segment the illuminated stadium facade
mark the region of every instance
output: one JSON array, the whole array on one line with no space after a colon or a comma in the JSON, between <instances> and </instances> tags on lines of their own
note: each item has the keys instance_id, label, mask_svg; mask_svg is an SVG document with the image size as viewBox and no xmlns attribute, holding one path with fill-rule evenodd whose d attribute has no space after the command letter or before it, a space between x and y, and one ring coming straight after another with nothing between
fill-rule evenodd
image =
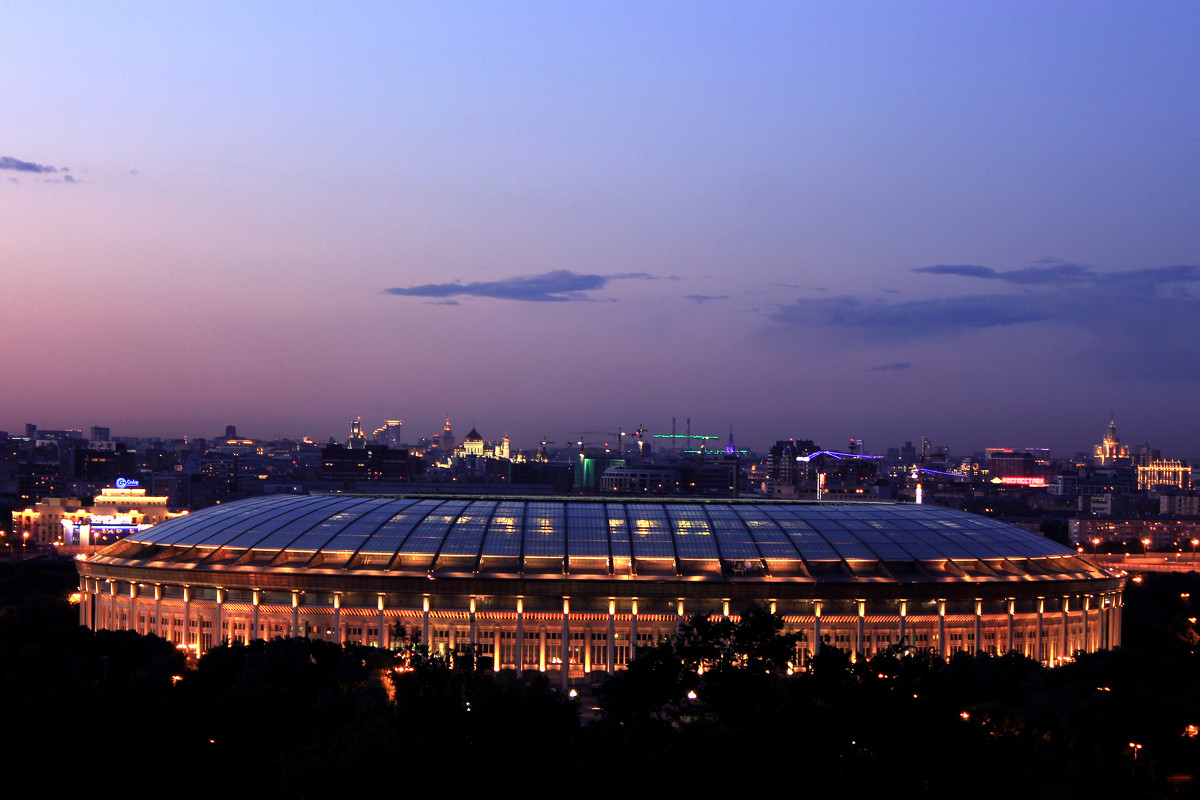
<instances>
[{"instance_id":1,"label":"illuminated stadium facade","mask_svg":"<svg viewBox=\"0 0 1200 800\"><path fill-rule=\"evenodd\" d=\"M823 643L868 656L900 641L948 656L958 651L1020 652L1047 663L1120 644L1121 580L1054 542L1003 523L950 509L910 504L628 500L549 498L306 496L286 495L220 505L140 531L79 563L82 623L91 627L151 632L200 651L222 642L291 635L392 647L401 625L439 652L473 650L496 667L554 671L564 684L594 671L610 671L628 662L633 644L645 645L674 632L682 618L700 613L735 616L752 602L771 608L804 637L796 657L801 666Z\"/></svg>"}]
</instances>

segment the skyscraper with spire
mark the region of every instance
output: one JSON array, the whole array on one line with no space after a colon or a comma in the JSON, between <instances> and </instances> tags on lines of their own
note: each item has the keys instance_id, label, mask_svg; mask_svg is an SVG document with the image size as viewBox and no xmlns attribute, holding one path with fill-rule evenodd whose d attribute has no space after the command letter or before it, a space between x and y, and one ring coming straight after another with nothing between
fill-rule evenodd
<instances>
[{"instance_id":1,"label":"skyscraper with spire","mask_svg":"<svg viewBox=\"0 0 1200 800\"><path fill-rule=\"evenodd\" d=\"M1110 413L1110 423L1101 442L1094 447L1094 461L1097 466L1113 466L1123 463L1128 463L1130 456L1129 447L1121 444L1115 425L1115 415Z\"/></svg>"}]
</instances>

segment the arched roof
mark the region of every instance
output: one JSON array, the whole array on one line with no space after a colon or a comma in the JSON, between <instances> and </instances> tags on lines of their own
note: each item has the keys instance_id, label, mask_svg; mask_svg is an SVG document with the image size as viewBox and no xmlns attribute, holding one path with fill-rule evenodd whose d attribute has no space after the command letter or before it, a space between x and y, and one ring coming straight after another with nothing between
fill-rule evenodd
<instances>
[{"instance_id":1,"label":"arched roof","mask_svg":"<svg viewBox=\"0 0 1200 800\"><path fill-rule=\"evenodd\" d=\"M1009 524L955 510L925 505L870 503L813 503L760 500L674 500L413 496L388 498L346 495L278 495L214 506L133 534L92 558L102 563L198 570L240 570L448 576L495 576L715 580L786 578L835 582L861 580L917 582L1082 579L1108 577L1103 571L1063 546Z\"/></svg>"}]
</instances>

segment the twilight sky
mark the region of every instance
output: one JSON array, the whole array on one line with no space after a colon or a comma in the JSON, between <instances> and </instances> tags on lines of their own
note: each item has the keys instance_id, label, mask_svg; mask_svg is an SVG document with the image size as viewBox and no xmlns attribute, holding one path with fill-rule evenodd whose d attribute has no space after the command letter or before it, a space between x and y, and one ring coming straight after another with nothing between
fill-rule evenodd
<instances>
[{"instance_id":1,"label":"twilight sky","mask_svg":"<svg viewBox=\"0 0 1200 800\"><path fill-rule=\"evenodd\" d=\"M0 135L0 225L6 320L0 339L0 429L110 426L115 435L212 436L234 423L245 436L343 436L359 414L369 431L387 417L403 417L411 441L434 432L449 413L460 436L475 422L484 437L512 436L516 447L622 426L669 433L672 416L757 449L792 435L837 448L856 435L874 452L924 436L963 455L986 446L1046 446L1065 456L1098 442L1112 410L1126 443L1150 442L1175 458L1200 456L1200 4L1178 2L1003 2L962 3L338 3L5 3L0 10L0 84L6 88Z\"/></svg>"}]
</instances>

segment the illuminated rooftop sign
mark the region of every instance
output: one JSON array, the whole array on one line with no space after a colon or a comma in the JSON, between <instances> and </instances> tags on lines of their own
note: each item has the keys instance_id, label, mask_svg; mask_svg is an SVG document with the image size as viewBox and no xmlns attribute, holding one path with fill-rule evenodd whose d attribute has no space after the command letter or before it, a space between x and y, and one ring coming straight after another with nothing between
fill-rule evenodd
<instances>
[{"instance_id":1,"label":"illuminated rooftop sign","mask_svg":"<svg viewBox=\"0 0 1200 800\"><path fill-rule=\"evenodd\" d=\"M1044 478L1026 477L999 477L993 478L992 482L1007 485L1018 485L1034 487L1044 487L1048 485Z\"/></svg>"},{"instance_id":2,"label":"illuminated rooftop sign","mask_svg":"<svg viewBox=\"0 0 1200 800\"><path fill-rule=\"evenodd\" d=\"M118 477L115 482L115 487L119 489L131 488L140 486L140 482L135 479L129 479L122 477Z\"/></svg>"}]
</instances>

